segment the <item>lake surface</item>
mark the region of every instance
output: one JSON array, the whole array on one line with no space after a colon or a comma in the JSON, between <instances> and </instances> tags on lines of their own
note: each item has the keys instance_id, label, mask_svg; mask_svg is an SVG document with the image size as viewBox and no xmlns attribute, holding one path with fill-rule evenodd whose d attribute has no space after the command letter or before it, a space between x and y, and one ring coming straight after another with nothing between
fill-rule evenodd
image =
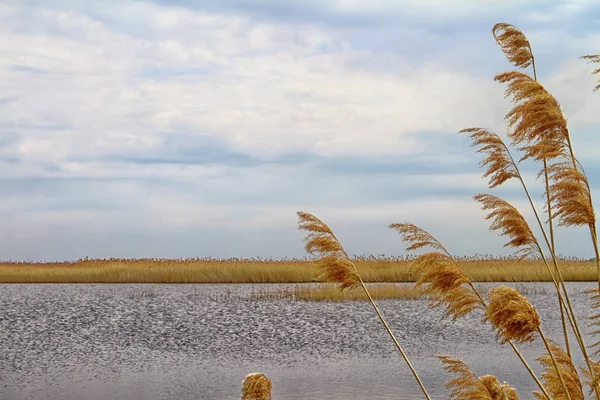
<instances>
[{"instance_id":1,"label":"lake surface","mask_svg":"<svg viewBox=\"0 0 600 400\"><path fill-rule=\"evenodd\" d=\"M423 397L415 381L368 302L331 303L285 300L251 300L251 293L270 286L251 284L135 284L73 284L19 285L0 285L0 400L113 400L120 399L167 400L231 400L240 398L241 381L250 372L262 372L273 381L273 400L328 399L418 399ZM445 373L435 354L446 354L462 359L479 375L492 374L516 387L521 399L529 399L536 386L510 347L496 344L491 326L481 323L481 312L453 322L441 319L441 309L429 309L427 300L387 300L376 302L434 399L448 399L444 383L453 376ZM529 291L527 296L539 311L546 334L562 343L560 319L555 318L558 307L553 284L509 284ZM582 292L597 285L593 283L568 283L569 292L582 327L590 313L588 296ZM541 370L535 358L542 354L543 343L538 338L534 343L518 346L537 373ZM599 341L587 336L586 344ZM496 284L478 284L482 289Z\"/></svg>"}]
</instances>

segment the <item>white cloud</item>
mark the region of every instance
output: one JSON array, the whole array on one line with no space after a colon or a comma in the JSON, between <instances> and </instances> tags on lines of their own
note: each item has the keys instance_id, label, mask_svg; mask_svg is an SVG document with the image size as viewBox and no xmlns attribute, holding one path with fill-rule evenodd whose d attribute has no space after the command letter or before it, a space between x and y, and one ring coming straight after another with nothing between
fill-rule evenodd
<instances>
[{"instance_id":1,"label":"white cloud","mask_svg":"<svg viewBox=\"0 0 600 400\"><path fill-rule=\"evenodd\" d=\"M2 43L3 94L19 99L4 109L3 115L21 124L47 123L69 127L58 132L29 132L19 150L24 158L47 154L73 154L108 153L117 149L157 146L159 132L183 130L225 138L241 150L267 154L295 150L313 151L319 154L370 154L414 152L416 144L404 134L419 131L455 131L475 120L493 120L494 110L487 101L501 93L493 83L470 78L467 71L452 70L431 63L402 76L372 74L347 67L350 61L371 55L354 49L327 31L314 28L298 28L274 24L250 24L237 17L213 17L185 10L172 11L150 6L146 11L157 28L172 29L163 19L181 21L168 38L156 40L141 39L112 31L109 26L74 12L43 11L36 17L63 33L57 36L38 33L4 33L10 38ZM167 79L140 75L147 67L163 69ZM169 73L194 68L205 69L198 74L168 77ZM14 66L41 69L43 73L15 70ZM320 53L319 46L337 46L333 52ZM218 29L213 29L214 19L219 19Z\"/></svg>"},{"instance_id":2,"label":"white cloud","mask_svg":"<svg viewBox=\"0 0 600 400\"><path fill-rule=\"evenodd\" d=\"M50 177L81 180L48 182L31 198L26 190L1 198L3 221L23 239L31 230L50 243L58 228L92 237L101 230L156 235L189 231L208 241L217 229L222 235L261 231L291 234L286 250L294 249L295 211L304 208L340 225L355 251L379 251L391 243L375 225L406 218L449 231L445 239L466 252L486 223L469 195L459 198L450 192L474 194L487 188L479 173L448 171L464 160L448 148L448 140L465 141L456 134L462 128L480 126L504 133L503 116L511 105L503 97L503 87L492 81L495 70L483 77L444 59L481 50L469 46L470 31L460 33L456 47L415 60L387 45L384 50L348 39L353 28L253 18L246 16L130 2L76 9L30 8L26 5L0 6L0 124L11 140L0 145L0 178L12 184L33 185L31 180ZM590 158L598 142L588 131L600 124L600 96L591 92L596 79L589 74L591 67L580 60L572 60L539 75L565 109L572 130L586 132L580 155ZM241 168L218 165L200 165L127 162L127 156L160 158L171 151L185 150L194 139L166 149L167 141L180 138L214 139L234 152L275 159L301 153L308 159L298 167L284 162ZM442 170L419 175L405 166L397 174L343 173L344 163L336 171L311 168L310 155L377 161L379 157L418 158ZM559 36L562 43L575 39L572 34L536 28L530 33L544 53ZM339 1L330 4L332 9L378 13L389 3ZM465 15L474 12L474 3L463 2L442 11ZM441 2L419 2L422 11L440 16ZM354 224L365 229L368 240L363 245L351 238ZM582 32L583 49L597 42L598 35ZM71 254L65 244L56 254ZM20 163L2 161L2 157L20 159ZM457 239L456 230L472 239ZM408 28L427 33L430 27ZM480 158L472 155L474 170ZM419 43L418 33L409 37ZM427 35L426 44L436 35Z\"/></svg>"}]
</instances>

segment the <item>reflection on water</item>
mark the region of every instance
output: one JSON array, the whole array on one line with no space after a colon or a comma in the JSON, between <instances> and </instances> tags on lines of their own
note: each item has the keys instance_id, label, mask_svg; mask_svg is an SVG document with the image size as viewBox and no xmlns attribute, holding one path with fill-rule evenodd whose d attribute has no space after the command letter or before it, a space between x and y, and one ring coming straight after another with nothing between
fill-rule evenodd
<instances>
[{"instance_id":1,"label":"reflection on water","mask_svg":"<svg viewBox=\"0 0 600 400\"><path fill-rule=\"evenodd\" d=\"M250 372L262 372L273 381L273 399L278 400L307 399L410 399L423 398L419 388L369 304L364 302L330 303L283 300L248 300L251 292L267 285L152 285L89 285L0 285L0 400L161 399L193 400L204 399L219 400L240 399L241 380ZM523 399L529 398L534 385L510 347L496 344L490 326L481 323L481 312L453 322L441 320L441 310L430 310L424 300L378 300L383 313L434 399L449 398L443 384L449 379L435 355L448 354L466 361L479 375L493 374L515 386ZM546 333L552 338L561 339L560 321L556 317L557 301L551 284L516 284L528 289L528 298L538 308ZM578 317L582 323L589 314L587 296L582 291L596 286L592 283L568 283ZM519 347L537 373L541 370L534 358L542 354L540 341Z\"/></svg>"}]
</instances>

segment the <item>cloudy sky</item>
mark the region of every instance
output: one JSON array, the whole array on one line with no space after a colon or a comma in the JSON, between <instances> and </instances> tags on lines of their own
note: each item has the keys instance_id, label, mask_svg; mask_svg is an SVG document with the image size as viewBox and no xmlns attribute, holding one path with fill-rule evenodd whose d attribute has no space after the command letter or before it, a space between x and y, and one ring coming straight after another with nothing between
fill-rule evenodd
<instances>
[{"instance_id":1,"label":"cloudy sky","mask_svg":"<svg viewBox=\"0 0 600 400\"><path fill-rule=\"evenodd\" d=\"M504 115L511 105L503 96L504 87L492 81L495 74L512 69L492 37L491 28L497 22L510 22L524 31L534 47L540 81L559 99L568 118L575 148L590 177L598 209L600 194L600 93L591 92L597 80L589 73L594 69L578 56L600 53L600 7L596 0L551 1L385 0L164 0L144 1L8 0L0 3L0 260L73 260L84 257L304 257L302 234L297 228L296 211L309 211L331 225L350 254L406 254L398 235L386 226L394 222L412 222L432 232L457 256L479 253L508 254L502 247L504 239L491 232L473 194L490 192L468 138L456 133L462 128L480 126L505 134ZM593 255L588 232L581 228L558 231L558 253L587 257ZM532 215L515 183L490 191L520 207L528 218ZM541 206L541 185L532 178L529 183ZM536 165L526 171L534 178Z\"/></svg>"}]
</instances>

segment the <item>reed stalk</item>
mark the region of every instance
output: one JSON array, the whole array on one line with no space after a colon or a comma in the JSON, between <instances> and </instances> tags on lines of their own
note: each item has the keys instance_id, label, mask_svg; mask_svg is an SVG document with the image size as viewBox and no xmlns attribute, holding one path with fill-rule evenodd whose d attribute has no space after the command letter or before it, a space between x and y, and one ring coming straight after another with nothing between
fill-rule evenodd
<instances>
[{"instance_id":1,"label":"reed stalk","mask_svg":"<svg viewBox=\"0 0 600 400\"><path fill-rule=\"evenodd\" d=\"M445 315L455 319L468 313L478 308L489 309L489 306L468 278L448 251L433 235L413 224L403 223L395 223L388 226L401 234L403 241L407 243L407 250L411 251L429 247L438 250L438 252L426 253L418 257L414 261L417 270L422 272L415 285L419 287L427 283L430 285L422 291L438 298L431 305L435 307L443 304L447 304ZM550 396L521 353L512 341L512 337L506 337L508 342L547 399L551 400ZM463 290L462 284L466 284L468 293ZM501 326L500 331L504 332L505 328Z\"/></svg>"},{"instance_id":2,"label":"reed stalk","mask_svg":"<svg viewBox=\"0 0 600 400\"><path fill-rule=\"evenodd\" d=\"M423 383L414 367L393 333L369 292L356 267L330 227L318 218L306 212L298 212L299 224L298 228L309 233L305 236L305 248L308 253L319 255L319 263L323 273L323 278L330 282L338 283L339 290L343 290L360 286L364 291L368 299L384 327L409 368L423 393L426 399L431 400L431 399Z\"/></svg>"},{"instance_id":3,"label":"reed stalk","mask_svg":"<svg viewBox=\"0 0 600 400\"><path fill-rule=\"evenodd\" d=\"M525 68L530 65L532 69L534 77L534 81L538 82L537 77L536 61L532 49L531 44L525 35L519 29L512 25L503 23L499 23L493 27L492 32L496 41L511 62L518 67ZM548 223L550 234L550 240L546 239L550 251L553 256L556 254L555 249L554 230L551 202L552 198L550 189L546 154L543 154L543 164L545 191L547 203ZM559 308L567 352L571 355L567 328L565 318L565 312L560 294L560 289L557 287L559 299ZM513 164L518 173L518 177L522 184L532 207L536 215L541 230L544 231L543 225L537 216L537 211L518 168L512 157L507 147L506 150Z\"/></svg>"},{"instance_id":4,"label":"reed stalk","mask_svg":"<svg viewBox=\"0 0 600 400\"><path fill-rule=\"evenodd\" d=\"M491 289L489 301L485 301L458 263L441 243L426 231L410 223L391 224L390 228L398 230L409 252L429 247L434 250L414 258L412 267L417 277L415 287L431 298L430 307L444 306L444 316L455 320L479 308L485 310L485 318L496 330L496 338L503 343L509 343L542 392L533 394L538 398L576 400L583 399L582 387L577 370L573 364L568 329L570 325L586 363L590 386L600 400L600 364L590 359L565 283L565 279L556 254L555 226L588 226L594 249L598 293L595 298L600 298L600 253L590 186L585 171L575 156L566 120L556 99L538 82L535 60L530 43L523 33L511 24L499 23L492 30L494 37L511 63L520 68L533 67L533 77L517 71L506 72L496 75L495 81L507 84L506 97L511 96L515 105L504 118L511 130L508 135L513 146L525 153L519 162L530 158L542 163L548 222L549 235L516 162L508 147L498 135L481 128L464 129L460 133L470 133L474 144L482 147L477 151L488 154L479 166L487 168L484 177L490 177L489 188L497 187L513 177L520 181L551 256L547 258L540 243L519 211L508 202L489 194L479 194L474 197L489 212L485 219L492 219L490 230L499 231L510 239L504 246L516 248L520 260L533 256L540 257L554 285L557 294L566 352L549 340L543 332L538 314L531 304L516 290L503 286ZM338 282L340 290L361 287L398 350L411 370L426 398L430 398L414 368L375 303L356 267L329 227L311 214L298 213L300 220L299 228L310 232L306 238L306 250L310 253L319 252L324 281ZM445 369L460 375L447 384L454 399L516 399L516 391L508 386L502 386L494 376L477 377L462 361L441 355ZM540 381L513 342L533 341L536 335L540 336L548 354L538 359L546 369L542 376L545 384ZM600 55L583 57L600 63ZM600 74L600 68L592 73Z\"/></svg>"}]
</instances>

